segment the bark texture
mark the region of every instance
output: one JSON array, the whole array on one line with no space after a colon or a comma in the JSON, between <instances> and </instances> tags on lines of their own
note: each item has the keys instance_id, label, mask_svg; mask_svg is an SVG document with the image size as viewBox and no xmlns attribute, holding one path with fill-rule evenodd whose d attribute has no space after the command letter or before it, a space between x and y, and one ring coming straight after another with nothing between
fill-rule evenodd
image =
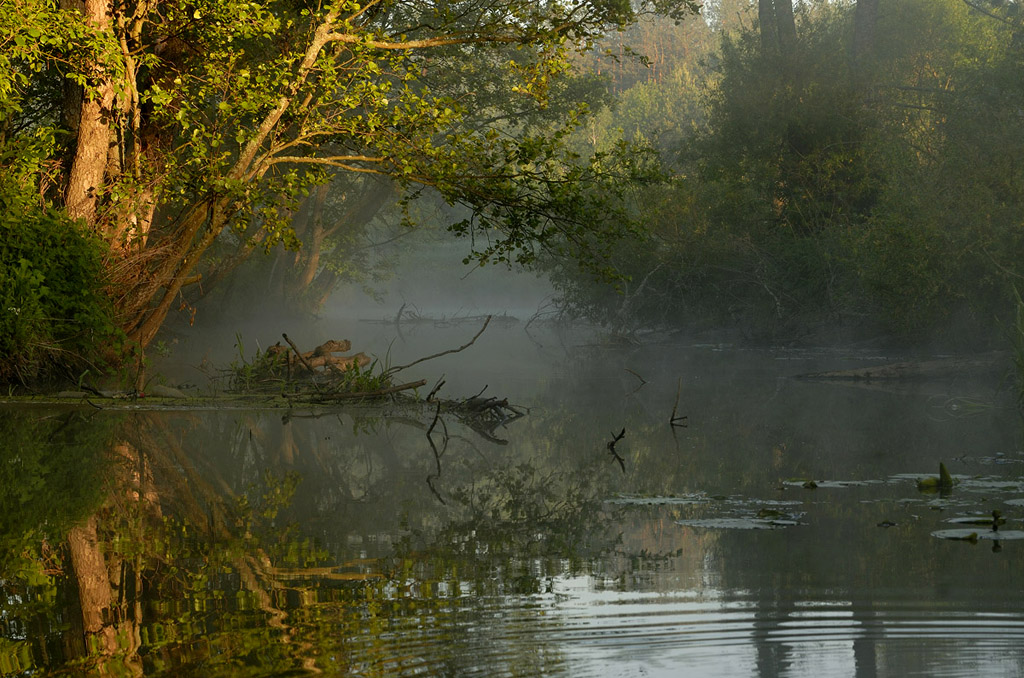
<instances>
[{"instance_id":1,"label":"bark texture","mask_svg":"<svg viewBox=\"0 0 1024 678\"><path fill-rule=\"evenodd\" d=\"M79 103L77 117L72 112L70 116L77 119L77 136L74 155L71 165L65 197L68 214L73 218L81 218L91 225L95 224L97 200L103 183L111 147L111 132L110 117L114 99L114 89L108 73L98 64L93 67L93 87L87 87ZM85 17L101 31L108 31L110 27L110 5L108 0L86 0L83 9ZM71 101L68 106L72 106L77 102ZM73 91L69 96L77 98Z\"/></svg>"}]
</instances>

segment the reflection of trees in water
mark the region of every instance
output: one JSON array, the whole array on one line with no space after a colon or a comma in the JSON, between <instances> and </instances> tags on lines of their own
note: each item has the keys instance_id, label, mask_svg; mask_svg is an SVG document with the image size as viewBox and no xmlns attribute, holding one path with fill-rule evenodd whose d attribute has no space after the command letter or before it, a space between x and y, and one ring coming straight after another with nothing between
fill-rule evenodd
<instances>
[{"instance_id":1,"label":"reflection of trees in water","mask_svg":"<svg viewBox=\"0 0 1024 678\"><path fill-rule=\"evenodd\" d=\"M62 482L85 481L67 495L87 497L64 522L49 521L39 507L6 526L0 605L0 665L10 674L74 664L101 675L140 675L166 672L235 675L322 669L338 672L358 668L368 675L389 673L403 642L430 642L430 651L418 659L442 672L457 673L497 660L512 675L541 673L561 661L518 635L508 636L494 620L495 597L542 592L545 579L608 547L600 511L604 465L543 468L527 457L511 465L501 449L454 425L441 462L444 505L424 482L437 463L417 421L376 419L288 420L282 425L274 414L222 413L133 413L104 437L81 443L65 462L89 468ZM40 460L77 435L91 435L93 423L54 439L59 420L24 420L8 424L37 445ZM41 505L56 478L39 471L24 493ZM487 660L442 641L459 639L460 647L504 647ZM34 569L35 590L23 575L29 562L48 562L50 569Z\"/></svg>"},{"instance_id":2,"label":"reflection of trees in water","mask_svg":"<svg viewBox=\"0 0 1024 678\"><path fill-rule=\"evenodd\" d=\"M997 406L960 409L954 416L940 405L974 393L987 404L996 397L997 384L960 380L945 382L904 384L906 391L870 391L845 384L793 379L796 375L849 365L857 358L827 351L816 357L796 351L713 350L676 345L640 346L588 347L567 358L538 400L545 403L525 425L536 426L542 435L558 435L570 446L599 450L624 426L627 435L618 448L627 461L622 491L649 494L677 494L703 491L711 494L772 493L782 480L794 477L847 480L883 479L895 473L934 471L940 459L951 460L980 449L1009 453L1019 448L1019 426ZM688 416L689 428L672 430L668 422L678 397L678 412ZM564 418L567 434L547 425L545 419Z\"/></svg>"},{"instance_id":3,"label":"reflection of trees in water","mask_svg":"<svg viewBox=\"0 0 1024 678\"><path fill-rule=\"evenodd\" d=\"M602 504L616 493L664 494L713 489L743 465L756 468L758 460L721 452L729 435L752 446L758 424L733 413L724 418L733 429L716 434L694 416L675 447L667 421L670 397L663 416L628 422L597 407L584 417L577 408L539 408L507 430L508 446L489 443L452 419L446 446L435 427L437 456L425 436L434 412L407 409L380 416L331 415L315 418L269 412L139 413L125 415L34 412L0 419L1 439L9 440L0 469L0 673L25 673L34 667L65 668L73 661L96 673L238 675L311 670L386 675L419 668L431 674L494 673L532 675L557 672L565 660L560 645L544 636L554 623L536 612L555 576L578 572L596 575L600 585L635 590L679 589L705 574L719 591L751 591L752 636L765 676L794 658L785 640L799 603L822 598L808 586L833 587L825 602L860 595L854 625L879 628L871 593L956 579L970 589L969 563L949 563L949 543L898 538L901 548L827 550L792 533L740 534L687 529L674 522L688 515L686 506L637 508ZM856 545L861 531L890 516L857 508L866 528L845 512L852 504L814 509L818 528ZM858 671L885 661L872 636L853 640ZM612 431L627 425L626 474L603 449ZM1010 581L1020 561L1003 554L997 579ZM738 486L759 487L752 469ZM935 588L936 601L949 595Z\"/></svg>"}]
</instances>

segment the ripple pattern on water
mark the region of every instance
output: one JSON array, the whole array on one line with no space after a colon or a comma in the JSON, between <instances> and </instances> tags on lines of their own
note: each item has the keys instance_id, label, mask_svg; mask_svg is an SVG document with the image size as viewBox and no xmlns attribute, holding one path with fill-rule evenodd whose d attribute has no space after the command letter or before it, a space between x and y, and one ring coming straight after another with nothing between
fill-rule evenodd
<instances>
[{"instance_id":1,"label":"ripple pattern on water","mask_svg":"<svg viewBox=\"0 0 1024 678\"><path fill-rule=\"evenodd\" d=\"M330 674L389 676L448 675L493 676L755 676L770 666L774 676L891 675L897 668L909 675L971 676L1012 675L1024 668L1024 612L993 603L989 611L971 612L937 601L895 597L885 601L828 599L774 600L712 590L667 593L603 590L597 577L556 577L548 593L521 597L460 595L443 602L397 598L375 612L373 605L338 605L327 615L335 622L327 643L320 642L318 664ZM943 658L956 656L955 666L944 665ZM321 605L316 613L322 625L326 610Z\"/></svg>"}]
</instances>

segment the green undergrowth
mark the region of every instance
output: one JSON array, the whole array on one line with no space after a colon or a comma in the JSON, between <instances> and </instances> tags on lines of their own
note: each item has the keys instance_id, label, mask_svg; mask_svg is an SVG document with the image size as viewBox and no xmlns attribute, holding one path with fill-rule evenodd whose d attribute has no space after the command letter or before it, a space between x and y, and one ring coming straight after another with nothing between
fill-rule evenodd
<instances>
[{"instance_id":1,"label":"green undergrowth","mask_svg":"<svg viewBox=\"0 0 1024 678\"><path fill-rule=\"evenodd\" d=\"M104 290L103 244L61 212L27 207L0 199L0 355L0 383L27 383L41 379L80 373L83 367L104 367L117 353L120 343L111 303ZM104 356L96 347L110 347L110 356Z\"/></svg>"}]
</instances>

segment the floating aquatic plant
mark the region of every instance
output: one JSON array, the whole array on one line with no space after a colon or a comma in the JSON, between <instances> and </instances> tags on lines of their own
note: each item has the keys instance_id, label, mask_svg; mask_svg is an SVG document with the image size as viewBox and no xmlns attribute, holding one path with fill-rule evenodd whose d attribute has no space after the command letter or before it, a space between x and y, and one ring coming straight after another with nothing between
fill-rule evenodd
<instances>
[{"instance_id":1,"label":"floating aquatic plant","mask_svg":"<svg viewBox=\"0 0 1024 678\"><path fill-rule=\"evenodd\" d=\"M955 482L944 463L940 462L939 469L939 477L930 476L917 480L917 487L919 491L931 493L941 491L946 492L951 491Z\"/></svg>"}]
</instances>

